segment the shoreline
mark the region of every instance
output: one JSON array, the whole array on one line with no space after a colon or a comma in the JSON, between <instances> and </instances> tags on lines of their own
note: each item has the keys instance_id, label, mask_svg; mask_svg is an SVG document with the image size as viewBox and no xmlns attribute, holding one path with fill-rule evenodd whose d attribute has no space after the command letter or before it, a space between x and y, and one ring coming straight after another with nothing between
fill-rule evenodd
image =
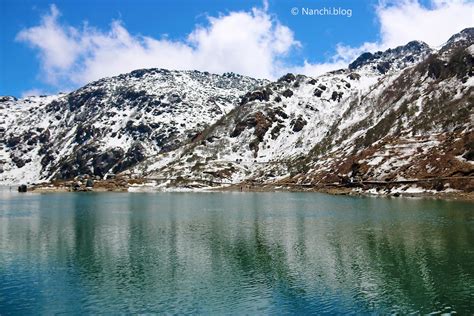
<instances>
[{"instance_id":1,"label":"shoreline","mask_svg":"<svg viewBox=\"0 0 474 316\"><path fill-rule=\"evenodd\" d=\"M375 194L369 191L355 190L353 188L328 186L312 187L304 189L278 184L266 184L259 187L243 188L241 191L239 186L232 186L224 188L215 189L211 191L246 192L296 192L319 193L327 194L331 195L350 196L384 197L393 198L426 198L444 200L451 200L474 201L474 192L453 191L445 192L447 191L433 192L428 191L422 192L407 192L385 193L379 193Z\"/></svg>"},{"instance_id":2,"label":"shoreline","mask_svg":"<svg viewBox=\"0 0 474 316\"><path fill-rule=\"evenodd\" d=\"M185 185L169 187L162 187L141 181L137 181L127 182L123 181L117 182L104 180L106 181L97 181L93 187L81 187L75 191L71 186L70 182L58 183L47 183L32 185L27 192L38 193L56 193L79 192L90 193L113 192L146 193L173 192L296 192L321 193L333 195L350 196L361 196L395 198L425 198L443 200L474 201L474 192L452 191L424 191L414 192L399 190L393 192L381 190L353 188L341 186L328 185L310 186L304 186L289 184L250 184L246 183L215 187L190 185ZM11 187L16 190L17 187Z\"/></svg>"}]
</instances>

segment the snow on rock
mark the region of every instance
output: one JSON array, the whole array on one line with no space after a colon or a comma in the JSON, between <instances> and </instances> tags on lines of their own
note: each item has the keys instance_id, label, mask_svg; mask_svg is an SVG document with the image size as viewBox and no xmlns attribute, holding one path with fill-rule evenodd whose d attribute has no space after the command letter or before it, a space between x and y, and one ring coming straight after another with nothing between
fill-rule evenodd
<instances>
[{"instance_id":1,"label":"snow on rock","mask_svg":"<svg viewBox=\"0 0 474 316\"><path fill-rule=\"evenodd\" d=\"M474 131L473 29L467 29L453 36L440 50L433 50L424 43L416 41L384 52L362 54L346 69L337 70L314 78L302 75L288 74L273 82L231 74L218 75L194 71L171 71L160 69L143 69L115 77L101 79L71 93L45 97L31 97L18 100L12 97L0 97L0 184L69 179L81 174L104 178L112 174L147 180L144 187L131 187L130 191L180 187L197 191L211 186L225 186L246 181L277 184L286 182L317 185L403 182L412 179L429 179L415 187L430 190L472 188ZM449 186L441 180L431 181L434 177L450 179Z\"/></svg>"},{"instance_id":2,"label":"snow on rock","mask_svg":"<svg viewBox=\"0 0 474 316\"><path fill-rule=\"evenodd\" d=\"M123 171L151 156L171 151L190 141L204 129L232 110L239 101L242 93L267 82L229 73L218 75L194 71L171 71L160 69L146 69L115 77L102 79L66 95L43 97L30 97L18 100L11 97L0 98L0 130L3 134L0 150L1 167L0 182L4 184L55 179L65 179L88 173L99 177Z\"/></svg>"}]
</instances>

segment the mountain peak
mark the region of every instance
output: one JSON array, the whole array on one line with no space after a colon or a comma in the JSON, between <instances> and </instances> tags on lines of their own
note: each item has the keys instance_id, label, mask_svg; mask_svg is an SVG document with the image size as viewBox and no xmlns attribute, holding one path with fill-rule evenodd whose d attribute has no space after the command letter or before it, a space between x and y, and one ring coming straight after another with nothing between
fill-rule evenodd
<instances>
[{"instance_id":1,"label":"mountain peak","mask_svg":"<svg viewBox=\"0 0 474 316\"><path fill-rule=\"evenodd\" d=\"M453 50L460 47L468 47L468 46L473 44L474 42L474 28L466 28L460 32L450 37L448 41L443 46L440 51L442 54Z\"/></svg>"},{"instance_id":2,"label":"mountain peak","mask_svg":"<svg viewBox=\"0 0 474 316\"><path fill-rule=\"evenodd\" d=\"M458 33L451 36L447 43L451 43L456 42L460 40L464 40L471 41L474 39L474 27L470 27L472 28L468 28L464 29Z\"/></svg>"},{"instance_id":3,"label":"mountain peak","mask_svg":"<svg viewBox=\"0 0 474 316\"><path fill-rule=\"evenodd\" d=\"M430 47L425 43L421 41L411 41L405 45L397 47L393 49L388 49L385 51L379 51L374 53L366 52L361 55L348 66L351 71L365 67L374 70L379 73L384 74L392 69L398 70L414 64L422 59L432 51Z\"/></svg>"}]
</instances>

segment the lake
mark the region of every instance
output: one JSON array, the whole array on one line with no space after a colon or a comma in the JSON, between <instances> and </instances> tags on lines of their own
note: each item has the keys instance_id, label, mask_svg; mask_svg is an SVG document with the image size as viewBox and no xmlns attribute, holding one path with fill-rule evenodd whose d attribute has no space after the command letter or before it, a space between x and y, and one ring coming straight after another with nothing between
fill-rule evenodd
<instances>
[{"instance_id":1,"label":"lake","mask_svg":"<svg viewBox=\"0 0 474 316\"><path fill-rule=\"evenodd\" d=\"M456 312L462 314L474 314L474 204L469 202L415 199L336 196L312 193L90 193L20 194L3 190L0 194L0 314L106 313L233 314L269 314L414 313Z\"/></svg>"}]
</instances>

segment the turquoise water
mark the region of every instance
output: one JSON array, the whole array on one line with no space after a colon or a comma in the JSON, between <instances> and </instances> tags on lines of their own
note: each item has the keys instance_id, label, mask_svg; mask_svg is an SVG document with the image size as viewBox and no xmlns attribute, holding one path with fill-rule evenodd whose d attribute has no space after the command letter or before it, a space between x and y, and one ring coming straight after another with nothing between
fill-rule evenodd
<instances>
[{"instance_id":1,"label":"turquoise water","mask_svg":"<svg viewBox=\"0 0 474 316\"><path fill-rule=\"evenodd\" d=\"M20 194L5 192L0 194L0 314L106 313L297 314L384 313L405 313L457 312L461 314L474 314L474 208L472 203L417 199L346 197L309 193L116 193Z\"/></svg>"}]
</instances>

